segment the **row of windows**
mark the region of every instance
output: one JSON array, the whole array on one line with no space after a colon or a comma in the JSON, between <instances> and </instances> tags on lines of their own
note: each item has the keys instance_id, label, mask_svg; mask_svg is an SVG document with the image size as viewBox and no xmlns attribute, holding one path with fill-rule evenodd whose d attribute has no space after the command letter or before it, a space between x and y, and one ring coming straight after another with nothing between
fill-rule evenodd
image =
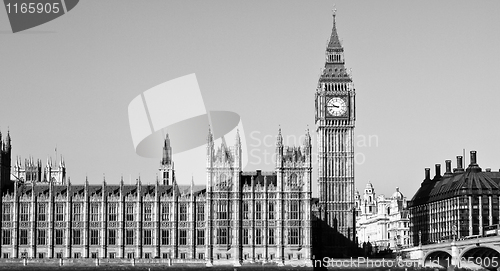
<instances>
[{"instance_id":1,"label":"row of windows","mask_svg":"<svg viewBox=\"0 0 500 271\"><path fill-rule=\"evenodd\" d=\"M107 221L119 221L119 204L115 203L108 203L107 208L108 214ZM48 221L48 203L37 203L37 215L36 217L37 221ZM31 213L31 203L20 203L19 216L20 221L29 221ZM72 221L83 221L83 203L72 203ZM137 213L135 212L136 208L134 203L127 203L125 207L125 221L135 221ZM55 203L55 221L64 221L65 217L66 203ZM90 221L99 221L101 204L96 203L90 205ZM11 204L6 203L2 207L2 221L11 221L13 209ZM144 204L143 211L143 221L153 221L153 204ZM170 205L168 204L162 204L160 216L162 221L167 221L171 220ZM185 202L184 203L179 204L179 221L188 221L188 206ZM197 204L196 211L196 220L201 221L205 220L205 204Z\"/></svg>"},{"instance_id":2,"label":"row of windows","mask_svg":"<svg viewBox=\"0 0 500 271\"><path fill-rule=\"evenodd\" d=\"M229 244L230 229L226 228L218 228L216 232L216 244ZM296 245L300 244L300 228L292 228L288 230L288 244L292 245ZM47 230L41 229L37 229L36 245L47 245ZM72 232L72 245L83 245L82 230L74 229ZM63 229L56 229L54 232L54 241L55 245L63 245L65 237ZM3 229L2 232L2 245L12 245L12 231ZM90 245L100 245L100 237L99 230L92 229L90 232ZM19 229L19 245L28 245L29 238L27 229ZM125 230L125 245L134 245L135 237L135 230ZM152 245L153 230L148 229L143 231L143 245ZM255 228L254 240L256 245L262 245L264 236L263 229ZM108 240L107 245L117 245L117 230L111 229L108 232ZM160 239L162 245L170 245L170 230L166 230L162 229ZM196 230L196 245L205 245L205 230ZM179 230L179 245L187 245L188 234L187 230ZM267 244L271 245L275 244L275 229L268 229L267 240ZM242 238L243 236L242 244L249 245L249 229L243 229Z\"/></svg>"},{"instance_id":3,"label":"row of windows","mask_svg":"<svg viewBox=\"0 0 500 271\"><path fill-rule=\"evenodd\" d=\"M126 258L131 259L135 258L135 252L126 252ZM46 258L47 254L43 252L37 253L37 258L41 259ZM145 252L143 255L143 258L148 259L152 258L153 254L149 252ZM74 252L72 256L76 259L82 258L82 254L79 252ZM117 257L117 252L111 252L108 254L108 258L113 259ZM162 258L167 259L171 258L171 253L162 253ZM99 254L98 252L91 252L90 255L91 258L98 258ZM184 252L179 255L181 259L187 259L188 254ZM205 259L205 253L198 253L197 255L198 259ZM21 252L21 258L28 258L28 253L26 252ZM3 253L1 258L10 258L10 253ZM63 258L63 253L57 252L55 256L57 258Z\"/></svg>"},{"instance_id":4,"label":"row of windows","mask_svg":"<svg viewBox=\"0 0 500 271\"><path fill-rule=\"evenodd\" d=\"M48 245L47 236L47 230L39 229L36 236L36 245ZM82 230L74 229L72 232L72 245L83 245ZM54 232L54 245L63 245L65 237L63 229L56 229ZM28 229L19 229L19 245L28 245L29 243ZM153 245L153 230L143 230L143 245ZM135 245L135 230L125 230L125 245ZM2 245L12 245L12 231L3 229L2 232ZM100 237L99 230L90 230L90 239L89 241L90 245L100 245ZM161 229L161 245L170 245L170 230ZM108 240L107 245L117 245L117 230L111 229L108 232ZM205 245L205 230L197 230L196 241L196 245ZM188 238L187 230L179 230L179 245L187 245L187 236Z\"/></svg>"},{"instance_id":5,"label":"row of windows","mask_svg":"<svg viewBox=\"0 0 500 271\"><path fill-rule=\"evenodd\" d=\"M260 202L255 202L254 215L256 220L265 219L275 219L275 205L272 201L267 204L267 211L264 207L264 204ZM230 205L228 201L218 201L216 204L216 219L230 219L231 215ZM291 219L296 220L301 219L301 206L299 201L292 201L284 206L288 210L286 219ZM48 221L48 203L37 203L37 221ZM107 208L108 213L107 221L119 221L118 203L109 203ZM71 214L72 221L83 221L83 204L78 203L74 203ZM31 213L31 203L21 203L19 212L20 216L20 221L29 221ZM66 205L65 203L55 203L55 221L64 221ZM135 209L135 204L131 203L125 205L125 221L135 221L136 216ZM99 221L101 204L90 204L90 221ZM169 221L171 217L170 204L161 204L160 216L162 221ZM153 221L153 204L144 204L143 221ZM179 206L179 221L188 221L188 205L182 202ZM205 204L197 204L196 211L196 221L205 221ZM11 221L12 208L12 204L4 204L2 208L3 210L3 221ZM249 202L244 201L242 207L242 213L243 219L250 219L250 213Z\"/></svg>"}]
</instances>

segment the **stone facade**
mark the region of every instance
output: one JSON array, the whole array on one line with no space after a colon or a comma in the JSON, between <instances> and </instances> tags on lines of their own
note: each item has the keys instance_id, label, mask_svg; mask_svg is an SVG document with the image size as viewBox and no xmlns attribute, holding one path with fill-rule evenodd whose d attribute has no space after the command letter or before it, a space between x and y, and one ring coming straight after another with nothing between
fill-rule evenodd
<instances>
[{"instance_id":1,"label":"stone facade","mask_svg":"<svg viewBox=\"0 0 500 271\"><path fill-rule=\"evenodd\" d=\"M430 244L465 238L475 238L488 234L491 229L495 233L499 223L499 212L500 172L488 168L484 170L477 164L476 151L470 151L470 163L466 169L463 168L463 156L457 156L457 168L452 169L451 160L445 160L446 168L444 174L441 174L441 164L435 164L435 176L431 178L430 168L425 168L425 177L419 189L409 204L411 219L410 227L411 233L411 241L414 246Z\"/></svg>"},{"instance_id":2,"label":"stone facade","mask_svg":"<svg viewBox=\"0 0 500 271\"><path fill-rule=\"evenodd\" d=\"M3 258L164 258L205 260L209 265L214 263L273 262L284 264L290 261L306 261L311 258L311 140L308 132L302 148L284 147L280 130L277 139L276 152L276 172L241 172L241 144L238 137L235 146L228 147L223 143L216 152L211 132L207 140L207 186L182 186L177 184L171 153L170 140L166 138L160 167L161 177L154 185L144 185L139 179L135 185L125 185L122 180L116 185L110 185L105 181L100 185L89 185L87 180L83 185L73 185L70 180L41 179L40 163L27 162L29 169L15 166L15 177L11 187L2 192L2 234L0 254Z\"/></svg>"},{"instance_id":3,"label":"stone facade","mask_svg":"<svg viewBox=\"0 0 500 271\"><path fill-rule=\"evenodd\" d=\"M354 138L355 116L355 90L350 73L345 67L344 49L337 33L334 11L332 32L325 53L325 65L321 72L315 95L315 123L317 136L318 182L319 196L317 218L320 238L314 239L318 241L315 245L318 249L316 254L331 257L344 257L355 256L353 249L356 245L355 241L354 196L355 189L354 182Z\"/></svg>"},{"instance_id":4,"label":"stone facade","mask_svg":"<svg viewBox=\"0 0 500 271\"><path fill-rule=\"evenodd\" d=\"M382 250L389 249L396 251L410 246L409 220L406 197L396 187L396 191L388 198L383 195L376 195L375 190L372 184L368 182L362 196L357 191L356 196L356 219L357 237L359 245L364 247L369 243L375 252Z\"/></svg>"}]
</instances>

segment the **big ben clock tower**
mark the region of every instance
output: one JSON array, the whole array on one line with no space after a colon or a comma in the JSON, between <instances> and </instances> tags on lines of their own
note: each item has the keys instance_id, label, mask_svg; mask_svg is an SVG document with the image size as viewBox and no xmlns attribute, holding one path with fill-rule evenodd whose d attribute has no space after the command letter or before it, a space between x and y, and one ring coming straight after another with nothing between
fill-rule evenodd
<instances>
[{"instance_id":1,"label":"big ben clock tower","mask_svg":"<svg viewBox=\"0 0 500 271\"><path fill-rule=\"evenodd\" d=\"M319 80L315 96L315 119L317 136L318 172L320 218L323 222L322 233L324 246L339 248L329 250L341 251L347 246L355 243L355 221L353 213L354 201L354 138L355 116L355 92L350 74L346 70L344 63L344 50L338 38L335 22L335 10L333 16L333 27L330 39L327 46L325 55L326 61Z\"/></svg>"}]
</instances>

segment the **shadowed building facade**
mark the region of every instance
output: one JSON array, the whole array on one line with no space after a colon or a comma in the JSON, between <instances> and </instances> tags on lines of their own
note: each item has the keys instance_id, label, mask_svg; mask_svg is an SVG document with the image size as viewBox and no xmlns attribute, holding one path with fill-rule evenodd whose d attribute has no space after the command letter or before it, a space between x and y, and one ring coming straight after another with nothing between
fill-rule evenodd
<instances>
[{"instance_id":1,"label":"shadowed building facade","mask_svg":"<svg viewBox=\"0 0 500 271\"><path fill-rule=\"evenodd\" d=\"M166 137L160 167L160 177L151 185L145 185L139 179L135 185L125 185L122 178L118 185L110 185L105 181L100 185L89 185L87 179L83 185L75 185L64 175L58 180L55 172L52 178L41 178L52 172L50 159L42 176L40 161L28 160L23 167L17 162L12 180L5 180L5 187L2 191L1 258L168 258L205 261L208 265L219 263L265 262L269 261L285 264L290 261L302 261L306 263L311 257L311 140L308 132L302 147L284 147L280 130L276 144L276 172L242 172L241 167L241 144L238 134L235 146L226 146L224 142L216 150L212 134L207 137L207 186L182 186L177 184L171 153L170 140ZM10 166L2 169L2 177L10 175ZM65 172L65 165L61 161L57 172ZM10 155L10 146L4 155Z\"/></svg>"}]
</instances>

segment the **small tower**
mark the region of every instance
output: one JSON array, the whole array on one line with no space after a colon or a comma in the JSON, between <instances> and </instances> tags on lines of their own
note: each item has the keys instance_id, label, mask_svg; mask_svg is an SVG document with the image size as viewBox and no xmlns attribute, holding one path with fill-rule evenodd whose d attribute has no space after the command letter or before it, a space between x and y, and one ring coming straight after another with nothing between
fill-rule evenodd
<instances>
[{"instance_id":1,"label":"small tower","mask_svg":"<svg viewBox=\"0 0 500 271\"><path fill-rule=\"evenodd\" d=\"M164 141L163 154L162 160L161 160L159 169L162 182L163 185L169 185L171 184L173 179L174 179L174 164L172 160L172 150L168 133L167 134Z\"/></svg>"},{"instance_id":2,"label":"small tower","mask_svg":"<svg viewBox=\"0 0 500 271\"><path fill-rule=\"evenodd\" d=\"M45 172L44 181L48 182L52 182L55 184L59 184L61 185L66 183L66 169L64 160L62 156L61 157L58 167L53 163L51 158L47 158L47 163L45 168Z\"/></svg>"},{"instance_id":3,"label":"small tower","mask_svg":"<svg viewBox=\"0 0 500 271\"><path fill-rule=\"evenodd\" d=\"M2 135L0 131L0 181L1 187L3 187L9 183L10 183L11 167L11 144L10 133L8 132L6 137L4 141L2 141Z\"/></svg>"}]
</instances>

